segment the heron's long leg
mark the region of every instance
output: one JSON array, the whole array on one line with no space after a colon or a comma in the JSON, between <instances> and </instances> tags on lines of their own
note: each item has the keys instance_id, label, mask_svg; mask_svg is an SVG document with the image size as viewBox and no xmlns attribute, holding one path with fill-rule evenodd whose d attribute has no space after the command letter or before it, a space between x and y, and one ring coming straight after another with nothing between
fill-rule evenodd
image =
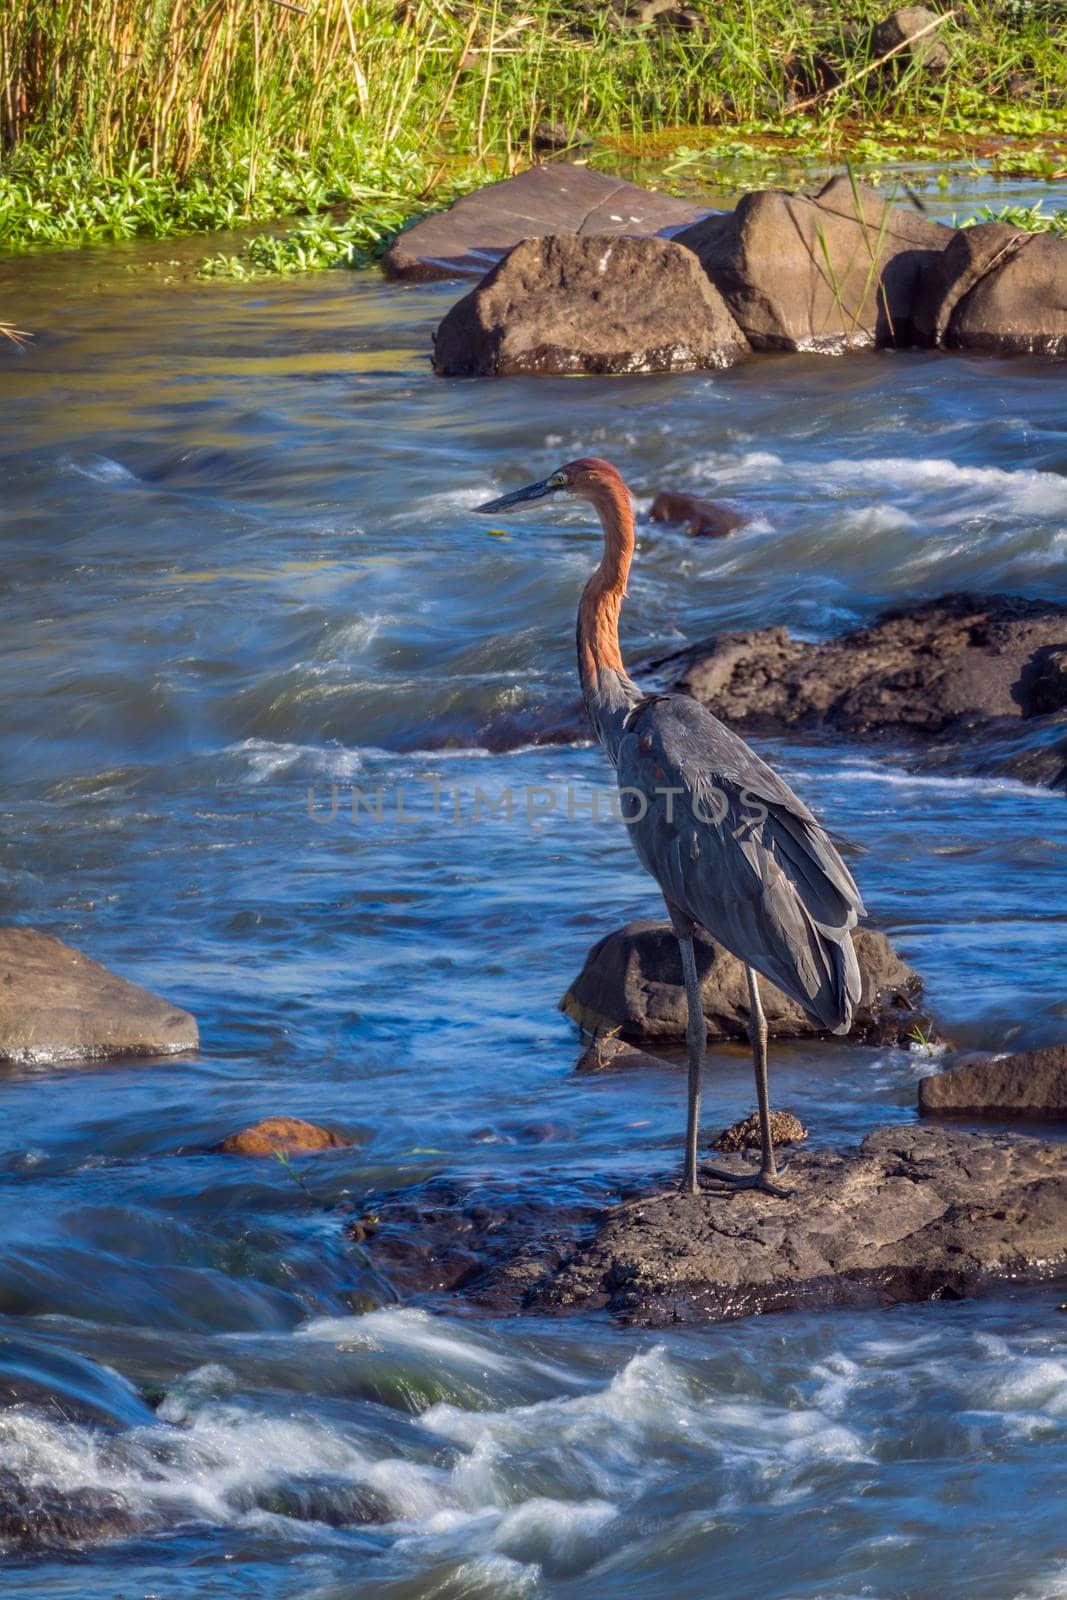
<instances>
[{"instance_id":1,"label":"heron's long leg","mask_svg":"<svg viewBox=\"0 0 1067 1600\"><path fill-rule=\"evenodd\" d=\"M760 998L757 974L750 965L746 970L750 1000L749 1031L753 1054L762 1148L761 1174L765 1179L774 1180L778 1177L770 1119L767 1059L767 1025Z\"/></svg>"},{"instance_id":2,"label":"heron's long leg","mask_svg":"<svg viewBox=\"0 0 1067 1600\"><path fill-rule=\"evenodd\" d=\"M697 1167L701 1090L701 1077L707 1037L693 942L693 923L672 909L671 914L679 945L687 1000L688 1100L683 1190L691 1195L697 1192Z\"/></svg>"}]
</instances>

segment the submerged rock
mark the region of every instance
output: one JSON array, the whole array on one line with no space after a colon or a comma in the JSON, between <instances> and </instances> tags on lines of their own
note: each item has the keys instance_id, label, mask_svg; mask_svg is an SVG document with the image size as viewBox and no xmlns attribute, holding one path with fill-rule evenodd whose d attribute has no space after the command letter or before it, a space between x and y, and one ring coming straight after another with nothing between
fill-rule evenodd
<instances>
[{"instance_id":1,"label":"submerged rock","mask_svg":"<svg viewBox=\"0 0 1067 1600\"><path fill-rule=\"evenodd\" d=\"M160 1056L196 1050L199 1042L197 1024L191 1015L137 985L130 983L56 938L27 927L0 927L0 1062L49 1063L127 1056Z\"/></svg>"},{"instance_id":2,"label":"submerged rock","mask_svg":"<svg viewBox=\"0 0 1067 1600\"><path fill-rule=\"evenodd\" d=\"M713 1143L712 1148L724 1152L737 1152L751 1149L760 1150L762 1142L759 1114L755 1112L722 1131ZM795 1115L785 1111L771 1111L770 1118L772 1139L776 1147L801 1142L807 1138L807 1131Z\"/></svg>"},{"instance_id":3,"label":"submerged rock","mask_svg":"<svg viewBox=\"0 0 1067 1600\"><path fill-rule=\"evenodd\" d=\"M927 221L915 211L890 205L871 189L839 176L824 186L814 198L772 190L746 194L733 213L715 213L677 235L677 242L694 251L755 350L834 350L871 345L908 345L916 339L915 314L923 282L953 238L953 229Z\"/></svg>"},{"instance_id":4,"label":"submerged rock","mask_svg":"<svg viewBox=\"0 0 1067 1600\"><path fill-rule=\"evenodd\" d=\"M677 685L734 727L778 732L790 728L829 729L855 737L903 736L926 740L948 736L974 742L987 737L992 725L1061 714L1067 707L1067 607L1056 603L1007 597L955 594L887 611L872 624L818 644L793 638L781 627L723 636L694 647ZM1050 749L1046 765L1059 770L1064 762Z\"/></svg>"},{"instance_id":5,"label":"submerged rock","mask_svg":"<svg viewBox=\"0 0 1067 1600\"><path fill-rule=\"evenodd\" d=\"M582 1053L576 1064L575 1071L579 1073L593 1073L607 1070L660 1068L674 1065L662 1057L648 1053L629 1044L616 1032L598 1034Z\"/></svg>"},{"instance_id":6,"label":"submerged rock","mask_svg":"<svg viewBox=\"0 0 1067 1600\"><path fill-rule=\"evenodd\" d=\"M750 1190L667 1196L606 1211L592 1234L557 1269L516 1259L508 1267L513 1281L526 1284L521 1303L530 1310L605 1308L630 1322L653 1326L720 1320L769 1311L837 1305L882 1305L935 1298L959 1299L1000 1281L1039 1281L1067 1273L1067 1146L1015 1136L897 1127L872 1132L858 1149L798 1153L789 1160L784 1179L793 1192L784 1200Z\"/></svg>"},{"instance_id":7,"label":"submerged rock","mask_svg":"<svg viewBox=\"0 0 1067 1600\"><path fill-rule=\"evenodd\" d=\"M529 239L521 243L445 316L434 337L434 369L444 376L489 376L589 373L603 374L678 371L727 366L748 354L748 343L691 252L668 241L646 238L575 237L566 235Z\"/></svg>"},{"instance_id":8,"label":"submerged rock","mask_svg":"<svg viewBox=\"0 0 1067 1600\"><path fill-rule=\"evenodd\" d=\"M145 1527L145 1519L137 1514L126 1497L115 1491L99 1487L62 1488L52 1484L22 1481L10 1468L0 1466L0 1549L23 1554L62 1549L105 1540L130 1537Z\"/></svg>"},{"instance_id":9,"label":"submerged rock","mask_svg":"<svg viewBox=\"0 0 1067 1600\"><path fill-rule=\"evenodd\" d=\"M278 1154L304 1154L345 1147L352 1142L327 1129L292 1116L276 1115L264 1119L225 1138L217 1147L218 1152L260 1157Z\"/></svg>"},{"instance_id":10,"label":"submerged rock","mask_svg":"<svg viewBox=\"0 0 1067 1600\"><path fill-rule=\"evenodd\" d=\"M1031 1118L1049 1121L1067 1120L1067 1045L1057 1045L996 1059L965 1061L947 1071L921 1079L919 1086L919 1109L925 1115L949 1115L1011 1119Z\"/></svg>"},{"instance_id":11,"label":"submerged rock","mask_svg":"<svg viewBox=\"0 0 1067 1600\"><path fill-rule=\"evenodd\" d=\"M625 1038L639 1040L682 1040L686 1030L686 1002L677 941L669 923L638 919L604 937L590 950L582 970L561 1001L561 1008L589 1033L618 1029ZM855 1040L898 1041L920 1018L914 1007L923 987L919 975L896 955L884 933L860 927L853 936L863 982L862 996L849 1037ZM748 1038L748 982L743 964L699 928L694 943L709 1039ZM813 1037L822 1031L774 985L761 978L760 990L771 1038Z\"/></svg>"},{"instance_id":12,"label":"submerged rock","mask_svg":"<svg viewBox=\"0 0 1067 1600\"><path fill-rule=\"evenodd\" d=\"M480 277L521 240L552 235L667 236L706 215L706 209L664 194L647 191L637 185L572 164L559 162L532 168L511 179L479 189L402 232L384 255L382 267L390 277L424 281L462 276Z\"/></svg>"},{"instance_id":13,"label":"submerged rock","mask_svg":"<svg viewBox=\"0 0 1067 1600\"><path fill-rule=\"evenodd\" d=\"M730 505L709 501L684 492L660 491L654 498L649 515L652 522L680 523L693 537L723 537L745 525L747 518Z\"/></svg>"}]
</instances>

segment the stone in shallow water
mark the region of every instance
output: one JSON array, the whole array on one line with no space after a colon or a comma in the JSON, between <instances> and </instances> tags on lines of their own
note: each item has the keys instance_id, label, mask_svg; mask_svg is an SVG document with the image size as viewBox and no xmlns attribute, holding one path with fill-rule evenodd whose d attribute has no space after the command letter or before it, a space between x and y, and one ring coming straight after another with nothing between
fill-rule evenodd
<instances>
[{"instance_id":1,"label":"stone in shallow water","mask_svg":"<svg viewBox=\"0 0 1067 1600\"><path fill-rule=\"evenodd\" d=\"M446 314L434 338L434 369L443 376L614 374L692 370L727 366L749 354L746 340L690 250L658 239L559 236L526 240L516 246L486 278Z\"/></svg>"},{"instance_id":2,"label":"stone in shallow water","mask_svg":"<svg viewBox=\"0 0 1067 1600\"><path fill-rule=\"evenodd\" d=\"M758 1112L754 1113L723 1130L713 1143L712 1148L724 1152L735 1152L761 1148L761 1133ZM807 1138L807 1131L795 1115L786 1111L772 1111L770 1117L772 1138L775 1146L800 1142Z\"/></svg>"},{"instance_id":3,"label":"stone in shallow water","mask_svg":"<svg viewBox=\"0 0 1067 1600\"><path fill-rule=\"evenodd\" d=\"M654 498L649 515L651 522L680 523L693 537L723 537L745 525L747 519L740 511L726 504L710 501L685 492L661 491Z\"/></svg>"},{"instance_id":4,"label":"stone in shallow water","mask_svg":"<svg viewBox=\"0 0 1067 1600\"><path fill-rule=\"evenodd\" d=\"M1002 1059L965 1061L946 1071L923 1078L919 1085L919 1108L923 1114L1054 1120L1067 1120L1067 1044L1014 1054Z\"/></svg>"},{"instance_id":5,"label":"stone in shallow water","mask_svg":"<svg viewBox=\"0 0 1067 1600\"><path fill-rule=\"evenodd\" d=\"M667 236L706 215L707 209L573 164L557 163L534 167L512 178L476 191L401 233L384 256L382 265L388 276L422 281L482 275L521 240L548 235L582 234Z\"/></svg>"},{"instance_id":6,"label":"stone in shallow water","mask_svg":"<svg viewBox=\"0 0 1067 1600\"><path fill-rule=\"evenodd\" d=\"M604 937L591 949L582 970L561 1002L561 1008L590 1033L617 1028L627 1038L643 1040L682 1040L685 1034L686 1006L677 941L669 923L638 919ZM883 933L861 927L852 935L863 981L863 994L849 1037L893 1041L905 1035L920 1018L913 1005L923 988L918 974L898 958ZM695 945L704 1008L710 1039L747 1038L749 1001L744 965L698 928ZM814 1037L822 1030L776 987L761 978L760 990L771 1038Z\"/></svg>"},{"instance_id":7,"label":"stone in shallow water","mask_svg":"<svg viewBox=\"0 0 1067 1600\"><path fill-rule=\"evenodd\" d=\"M714 214L677 235L677 242L695 251L753 347L760 350L838 350L848 346L907 345L915 338L914 318L924 276L934 269L939 256L953 238L953 229L927 221L911 209L891 206L873 190L836 177L813 198L771 190L744 195L734 213Z\"/></svg>"},{"instance_id":8,"label":"stone in shallow water","mask_svg":"<svg viewBox=\"0 0 1067 1600\"><path fill-rule=\"evenodd\" d=\"M126 1056L160 1056L195 1050L199 1044L197 1024L189 1013L121 978L58 939L27 927L0 928L0 1061L31 1063L64 1062Z\"/></svg>"},{"instance_id":9,"label":"stone in shallow water","mask_svg":"<svg viewBox=\"0 0 1067 1600\"><path fill-rule=\"evenodd\" d=\"M350 1141L327 1129L296 1117L275 1114L226 1137L217 1147L220 1152L260 1157L281 1154L302 1154L346 1147Z\"/></svg>"},{"instance_id":10,"label":"stone in shallow water","mask_svg":"<svg viewBox=\"0 0 1067 1600\"><path fill-rule=\"evenodd\" d=\"M720 1320L769 1311L837 1305L881 1305L934 1298L962 1298L999 1282L1039 1281L1067 1273L1067 1146L1011 1135L984 1135L909 1126L880 1129L856 1149L799 1153L791 1157L783 1180L793 1191L784 1201L755 1191L709 1191L694 1197L675 1194L604 1212L596 1229L556 1269L534 1259L527 1273L520 1258L509 1263L510 1278L523 1287L523 1307L533 1310L605 1308L626 1320L646 1325Z\"/></svg>"},{"instance_id":11,"label":"stone in shallow water","mask_svg":"<svg viewBox=\"0 0 1067 1600\"><path fill-rule=\"evenodd\" d=\"M0 1466L0 1549L13 1553L28 1553L61 1549L112 1539L127 1538L144 1528L146 1519L136 1513L128 1500L118 1492L99 1487L62 1488L53 1484L22 1481L13 1470Z\"/></svg>"}]
</instances>

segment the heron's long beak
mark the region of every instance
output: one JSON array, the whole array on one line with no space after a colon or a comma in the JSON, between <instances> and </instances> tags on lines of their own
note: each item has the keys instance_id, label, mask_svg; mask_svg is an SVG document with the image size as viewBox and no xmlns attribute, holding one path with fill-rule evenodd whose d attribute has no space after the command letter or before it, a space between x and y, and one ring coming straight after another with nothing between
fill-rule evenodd
<instances>
[{"instance_id":1,"label":"heron's long beak","mask_svg":"<svg viewBox=\"0 0 1067 1600\"><path fill-rule=\"evenodd\" d=\"M474 508L477 513L498 513L526 503L538 500L552 494L561 486L552 483L548 478L522 488Z\"/></svg>"}]
</instances>

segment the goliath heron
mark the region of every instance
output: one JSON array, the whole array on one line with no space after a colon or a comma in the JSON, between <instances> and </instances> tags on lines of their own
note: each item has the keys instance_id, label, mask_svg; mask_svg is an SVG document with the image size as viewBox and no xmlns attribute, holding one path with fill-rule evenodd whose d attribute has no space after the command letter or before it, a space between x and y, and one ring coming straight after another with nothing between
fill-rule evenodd
<instances>
[{"instance_id":1,"label":"goliath heron","mask_svg":"<svg viewBox=\"0 0 1067 1600\"><path fill-rule=\"evenodd\" d=\"M694 949L694 928L702 927L745 965L749 992L749 1033L753 1054L763 1154L758 1176L707 1168L715 1178L781 1195L772 1137L767 1086L767 1030L756 974L775 984L820 1027L835 1033L847 1032L860 991L860 977L850 931L864 911L857 886L827 834L804 803L750 747L693 698L677 693L643 694L626 673L619 646L618 622L635 544L631 497L618 471L603 459L583 458L563 466L544 479L475 508L482 513L501 513L562 492L591 503L603 524L603 555L580 599L577 627L578 667L583 694L598 739L615 767L630 837L639 858L660 886L679 945L687 1004L688 1106L683 1189L696 1193L701 1074L707 1035Z\"/></svg>"}]
</instances>

